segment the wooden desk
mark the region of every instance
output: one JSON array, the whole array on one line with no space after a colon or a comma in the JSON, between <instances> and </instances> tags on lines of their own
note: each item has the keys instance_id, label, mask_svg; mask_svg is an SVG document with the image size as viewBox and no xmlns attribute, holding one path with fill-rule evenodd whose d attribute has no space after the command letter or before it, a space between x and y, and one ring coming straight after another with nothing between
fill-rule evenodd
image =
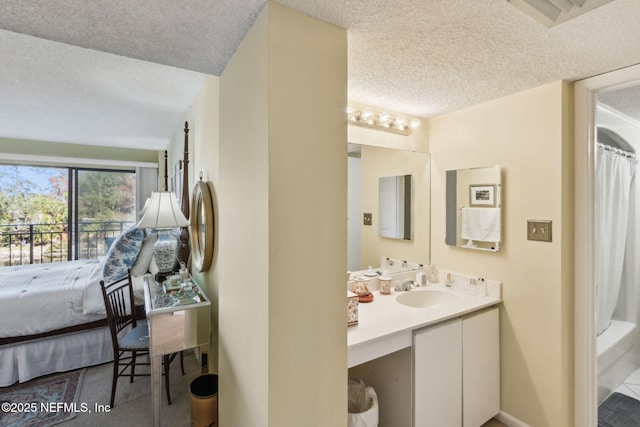
<instances>
[{"instance_id":1,"label":"wooden desk","mask_svg":"<svg viewBox=\"0 0 640 427\"><path fill-rule=\"evenodd\" d=\"M198 300L180 301L180 305L175 305L176 300L168 297L163 288L162 284L158 284L152 276L146 276L144 283L145 307L149 330L149 347L151 362L151 383L153 418L153 426L160 426L160 410L162 374L162 356L183 350L209 344L210 326L210 300L198 285Z\"/></svg>"}]
</instances>

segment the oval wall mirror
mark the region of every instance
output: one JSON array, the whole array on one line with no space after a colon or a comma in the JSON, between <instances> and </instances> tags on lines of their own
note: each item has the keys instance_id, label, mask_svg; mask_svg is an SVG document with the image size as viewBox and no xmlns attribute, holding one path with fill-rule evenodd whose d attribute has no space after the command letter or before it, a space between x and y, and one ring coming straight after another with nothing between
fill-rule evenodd
<instances>
[{"instance_id":1,"label":"oval wall mirror","mask_svg":"<svg viewBox=\"0 0 640 427\"><path fill-rule=\"evenodd\" d=\"M193 189L191 212L191 233L192 261L199 272L207 271L211 265L213 254L214 230L214 217L211 193L206 182L202 182L202 176Z\"/></svg>"}]
</instances>

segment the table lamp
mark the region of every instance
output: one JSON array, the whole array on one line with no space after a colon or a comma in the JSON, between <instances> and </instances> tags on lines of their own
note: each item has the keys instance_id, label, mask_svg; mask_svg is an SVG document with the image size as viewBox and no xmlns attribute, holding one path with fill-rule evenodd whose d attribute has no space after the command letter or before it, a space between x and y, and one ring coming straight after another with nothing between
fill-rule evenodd
<instances>
[{"instance_id":1,"label":"table lamp","mask_svg":"<svg viewBox=\"0 0 640 427\"><path fill-rule=\"evenodd\" d=\"M176 264L178 251L178 238L171 233L171 229L182 227L186 227L190 225L189 220L184 216L173 192L152 192L151 196L145 204L146 208L142 217L137 226L139 228L156 229L158 233L158 238L154 245L154 253L156 265L160 273L169 273L173 271Z\"/></svg>"}]
</instances>

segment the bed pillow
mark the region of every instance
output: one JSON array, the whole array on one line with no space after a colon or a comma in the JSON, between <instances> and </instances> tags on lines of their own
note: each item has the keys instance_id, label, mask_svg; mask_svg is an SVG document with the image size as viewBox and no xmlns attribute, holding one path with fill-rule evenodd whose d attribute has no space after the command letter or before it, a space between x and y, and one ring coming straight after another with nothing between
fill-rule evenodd
<instances>
[{"instance_id":1,"label":"bed pillow","mask_svg":"<svg viewBox=\"0 0 640 427\"><path fill-rule=\"evenodd\" d=\"M110 283L127 275L128 269L132 267L138 256L144 237L143 231L134 226L121 234L112 244L107 254L103 270L103 275L105 283Z\"/></svg>"},{"instance_id":2,"label":"bed pillow","mask_svg":"<svg viewBox=\"0 0 640 427\"><path fill-rule=\"evenodd\" d=\"M137 277L146 274L149 270L150 263L152 258L154 254L154 245L158 238L157 234L151 234L143 239L142 245L135 262L131 268L131 275Z\"/></svg>"},{"instance_id":3,"label":"bed pillow","mask_svg":"<svg viewBox=\"0 0 640 427\"><path fill-rule=\"evenodd\" d=\"M159 274L159 270L155 261L155 252L150 262L149 268L149 272L155 276L158 272Z\"/></svg>"}]
</instances>

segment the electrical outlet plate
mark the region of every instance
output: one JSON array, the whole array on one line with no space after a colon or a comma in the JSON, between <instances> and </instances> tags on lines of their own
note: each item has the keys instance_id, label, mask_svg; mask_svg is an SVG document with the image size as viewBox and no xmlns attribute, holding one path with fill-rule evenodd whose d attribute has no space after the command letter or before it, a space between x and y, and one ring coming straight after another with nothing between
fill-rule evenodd
<instances>
[{"instance_id":1,"label":"electrical outlet plate","mask_svg":"<svg viewBox=\"0 0 640 427\"><path fill-rule=\"evenodd\" d=\"M366 225L372 225L372 213L363 213L363 224Z\"/></svg>"},{"instance_id":2,"label":"electrical outlet plate","mask_svg":"<svg viewBox=\"0 0 640 427\"><path fill-rule=\"evenodd\" d=\"M550 242L552 241L552 222L545 220L527 220L527 240Z\"/></svg>"}]
</instances>

